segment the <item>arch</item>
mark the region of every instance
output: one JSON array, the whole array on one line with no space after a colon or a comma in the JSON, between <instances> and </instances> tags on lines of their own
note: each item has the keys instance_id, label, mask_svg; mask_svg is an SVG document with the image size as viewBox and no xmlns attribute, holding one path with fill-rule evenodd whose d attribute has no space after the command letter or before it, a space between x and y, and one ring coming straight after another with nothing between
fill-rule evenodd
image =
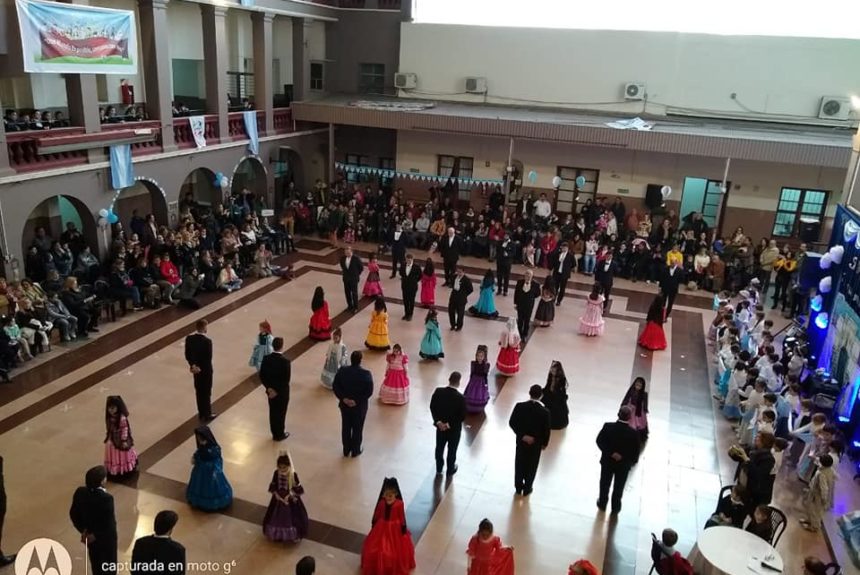
<instances>
[{"instance_id":1,"label":"arch","mask_svg":"<svg viewBox=\"0 0 860 575\"><path fill-rule=\"evenodd\" d=\"M180 203L184 200L187 194L192 194L194 201L204 207L210 208L214 208L215 205L223 202L223 197L221 189L215 185L214 181L215 177L215 173L207 168L201 167L193 170L186 177L180 189Z\"/></svg>"},{"instance_id":2,"label":"arch","mask_svg":"<svg viewBox=\"0 0 860 575\"><path fill-rule=\"evenodd\" d=\"M114 197L112 205L113 211L119 218L119 222L123 224L126 234L131 234L128 224L135 210L141 218L150 213L154 214L156 222L160 225L172 225L168 220L168 209L165 191L158 182L150 178L137 177L134 185L120 190Z\"/></svg>"},{"instance_id":3,"label":"arch","mask_svg":"<svg viewBox=\"0 0 860 575\"><path fill-rule=\"evenodd\" d=\"M304 165L301 155L295 150L288 146L281 146L278 151L275 175L275 194L273 207L278 211L283 208L284 201L288 199L288 191L290 183L294 184L296 189L301 189L306 185Z\"/></svg>"},{"instance_id":4,"label":"arch","mask_svg":"<svg viewBox=\"0 0 860 575\"><path fill-rule=\"evenodd\" d=\"M99 239L98 230L95 217L89 207L76 197L67 195L56 195L48 198L39 203L29 214L23 228L21 241L22 249L21 253L26 255L36 236L36 230L41 227L45 228L47 235L54 239L60 239L68 223L73 223L82 233L87 244L94 253L99 253L105 241Z\"/></svg>"},{"instance_id":5,"label":"arch","mask_svg":"<svg viewBox=\"0 0 860 575\"><path fill-rule=\"evenodd\" d=\"M231 180L231 194L235 196L240 193L243 189L247 189L251 192L258 198L267 198L268 187L267 178L268 175L265 167L259 157L254 155L248 155L238 162L234 167Z\"/></svg>"}]
</instances>

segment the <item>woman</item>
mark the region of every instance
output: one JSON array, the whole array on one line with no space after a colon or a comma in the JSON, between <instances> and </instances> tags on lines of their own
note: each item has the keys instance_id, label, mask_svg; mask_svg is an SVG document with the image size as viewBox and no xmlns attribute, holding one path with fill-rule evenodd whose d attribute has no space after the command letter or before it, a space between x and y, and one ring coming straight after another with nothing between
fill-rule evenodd
<instances>
[{"instance_id":1,"label":"woman","mask_svg":"<svg viewBox=\"0 0 860 575\"><path fill-rule=\"evenodd\" d=\"M693 265L694 269L693 280L698 288L702 288L704 287L703 283L707 276L708 267L711 265L711 257L708 255L706 247L700 247L696 255L693 260Z\"/></svg>"},{"instance_id":2,"label":"woman","mask_svg":"<svg viewBox=\"0 0 860 575\"><path fill-rule=\"evenodd\" d=\"M552 277L548 276L544 282L541 292L534 318L534 324L538 327L548 327L553 323L555 314L555 307L556 294L553 282Z\"/></svg>"},{"instance_id":3,"label":"woman","mask_svg":"<svg viewBox=\"0 0 860 575\"><path fill-rule=\"evenodd\" d=\"M364 542L361 555L361 567L362 575L407 575L415 568L414 545L406 523L405 509L397 478L385 478L373 516L371 530Z\"/></svg>"},{"instance_id":4,"label":"woman","mask_svg":"<svg viewBox=\"0 0 860 575\"><path fill-rule=\"evenodd\" d=\"M648 394L646 390L646 382L644 378L640 377L636 377L626 393L621 403L622 407L626 406L630 408L631 412L631 417L628 424L639 433L640 439L643 443L648 440L648 423L647 419L648 407Z\"/></svg>"},{"instance_id":5,"label":"woman","mask_svg":"<svg viewBox=\"0 0 860 575\"><path fill-rule=\"evenodd\" d=\"M568 383L561 363L554 360L551 364L543 392L542 402L550 413L551 429L558 430L566 428L569 423L568 395L567 391Z\"/></svg>"},{"instance_id":6,"label":"woman","mask_svg":"<svg viewBox=\"0 0 860 575\"><path fill-rule=\"evenodd\" d=\"M579 333L590 337L603 335L605 321L603 317L604 298L602 294L602 288L600 284L595 283L589 296L586 303L586 310L584 314L580 319Z\"/></svg>"},{"instance_id":7,"label":"woman","mask_svg":"<svg viewBox=\"0 0 860 575\"><path fill-rule=\"evenodd\" d=\"M223 461L220 447L208 425L195 428L195 437L197 447L192 459L192 470L186 491L186 498L191 507L207 511L217 511L228 507L232 502L233 491L223 471Z\"/></svg>"},{"instance_id":8,"label":"woman","mask_svg":"<svg viewBox=\"0 0 860 575\"><path fill-rule=\"evenodd\" d=\"M638 340L640 346L653 351L666 349L667 345L665 334L663 329L663 325L665 318L665 298L662 294L658 294L653 301L648 311L646 319L646 326Z\"/></svg>"},{"instance_id":9,"label":"woman","mask_svg":"<svg viewBox=\"0 0 860 575\"><path fill-rule=\"evenodd\" d=\"M365 341L365 345L368 349L383 351L390 349L389 333L388 328L388 317L387 308L383 296L377 296L375 301L367 336Z\"/></svg>"},{"instance_id":10,"label":"woman","mask_svg":"<svg viewBox=\"0 0 860 575\"><path fill-rule=\"evenodd\" d=\"M480 287L480 292L479 299L476 305L469 308L470 314L487 319L493 319L499 315L494 303L494 299L495 279L492 270L488 269L485 274Z\"/></svg>"},{"instance_id":11,"label":"woman","mask_svg":"<svg viewBox=\"0 0 860 575\"><path fill-rule=\"evenodd\" d=\"M77 320L78 336L86 338L89 332L98 332L98 313L94 305L95 296L85 296L81 291L78 285L78 280L73 276L68 276L64 282L64 288L61 294L61 299L70 312Z\"/></svg>"},{"instance_id":12,"label":"woman","mask_svg":"<svg viewBox=\"0 0 860 575\"><path fill-rule=\"evenodd\" d=\"M314 340L319 341L326 341L330 339L331 335L331 322L329 314L329 309L322 286L317 286L313 294L311 306L313 312L309 324L309 337Z\"/></svg>"},{"instance_id":13,"label":"woman","mask_svg":"<svg viewBox=\"0 0 860 575\"><path fill-rule=\"evenodd\" d=\"M789 249L784 255L779 256L774 264L774 268L776 271L776 278L772 304L772 309L776 309L777 305L781 305L781 310L785 311L790 291L789 287L798 265L794 252Z\"/></svg>"},{"instance_id":14,"label":"woman","mask_svg":"<svg viewBox=\"0 0 860 575\"><path fill-rule=\"evenodd\" d=\"M273 474L268 490L271 495L271 499L263 520L263 533L269 540L279 542L298 542L307 536L309 528L309 520L307 511L301 499L304 490L295 471L290 455L283 451L276 460L276 469Z\"/></svg>"},{"instance_id":15,"label":"woman","mask_svg":"<svg viewBox=\"0 0 860 575\"><path fill-rule=\"evenodd\" d=\"M431 307L428 311L425 321L425 333L421 341L420 346L419 354L422 359L437 360L444 357L440 330L438 320L438 315L435 308Z\"/></svg>"},{"instance_id":16,"label":"woman","mask_svg":"<svg viewBox=\"0 0 860 575\"><path fill-rule=\"evenodd\" d=\"M119 478L136 470L138 457L134 447L134 443L128 420L129 412L121 397L117 395L107 397L105 415L106 433L105 442L104 464L109 477Z\"/></svg>"},{"instance_id":17,"label":"woman","mask_svg":"<svg viewBox=\"0 0 860 575\"><path fill-rule=\"evenodd\" d=\"M772 451L775 439L773 434L765 432L756 433L752 450L747 451L736 445L729 448L729 455L733 460L738 461L738 467L736 471L736 484L742 487L746 495L745 501L747 513L751 514L758 505L766 505L770 503L772 498L774 481L776 476L771 474L775 461Z\"/></svg>"},{"instance_id":18,"label":"woman","mask_svg":"<svg viewBox=\"0 0 860 575\"><path fill-rule=\"evenodd\" d=\"M511 376L516 374L519 370L519 350L521 342L520 334L517 326L517 322L515 318L509 318L499 340L500 350L497 358L496 369L502 375Z\"/></svg>"}]
</instances>

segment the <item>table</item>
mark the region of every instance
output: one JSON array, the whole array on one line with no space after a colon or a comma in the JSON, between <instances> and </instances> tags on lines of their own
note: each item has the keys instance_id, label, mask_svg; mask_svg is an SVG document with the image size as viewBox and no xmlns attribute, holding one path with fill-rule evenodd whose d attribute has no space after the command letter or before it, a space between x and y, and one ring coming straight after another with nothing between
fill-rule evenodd
<instances>
[{"instance_id":1,"label":"table","mask_svg":"<svg viewBox=\"0 0 860 575\"><path fill-rule=\"evenodd\" d=\"M773 558L768 562L783 572L784 564L780 554L767 542L755 535L738 528L725 526L716 526L704 530L693 547L688 558L694 569L695 573L703 575L777 575L778 572L761 566L760 562L765 557L772 554ZM753 557L755 558L755 570L749 566Z\"/></svg>"}]
</instances>

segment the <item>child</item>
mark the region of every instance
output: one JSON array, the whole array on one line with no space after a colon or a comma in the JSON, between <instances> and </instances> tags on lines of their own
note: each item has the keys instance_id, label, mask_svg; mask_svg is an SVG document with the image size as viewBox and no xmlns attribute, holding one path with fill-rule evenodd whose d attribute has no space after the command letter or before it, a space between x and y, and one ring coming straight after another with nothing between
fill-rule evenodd
<instances>
[{"instance_id":1,"label":"child","mask_svg":"<svg viewBox=\"0 0 860 575\"><path fill-rule=\"evenodd\" d=\"M604 298L601 294L602 289L600 284L595 283L587 300L585 314L580 318L579 333L590 337L602 335L605 322L603 318L603 310Z\"/></svg>"},{"instance_id":2,"label":"child","mask_svg":"<svg viewBox=\"0 0 860 575\"><path fill-rule=\"evenodd\" d=\"M652 351L654 351L666 349L667 345L663 324L665 321L665 297L661 294L657 294L649 308L646 318L646 326L638 339L638 345Z\"/></svg>"},{"instance_id":3,"label":"child","mask_svg":"<svg viewBox=\"0 0 860 575\"><path fill-rule=\"evenodd\" d=\"M776 414L774 410L762 406L759 410L759 414L751 437L751 442L754 443L756 435L760 433L765 433L774 434L775 430Z\"/></svg>"},{"instance_id":4,"label":"child","mask_svg":"<svg viewBox=\"0 0 860 575\"><path fill-rule=\"evenodd\" d=\"M408 359L408 355L404 354L400 345L395 344L391 353L386 356L387 367L384 379L379 394L379 400L383 403L393 405L405 405L409 399L409 380L407 371Z\"/></svg>"},{"instance_id":5,"label":"child","mask_svg":"<svg viewBox=\"0 0 860 575\"><path fill-rule=\"evenodd\" d=\"M18 345L18 357L19 361L28 361L33 359L28 341L22 336L21 331L11 314L3 318L3 328L5 333L9 338L11 342Z\"/></svg>"},{"instance_id":6,"label":"child","mask_svg":"<svg viewBox=\"0 0 860 575\"><path fill-rule=\"evenodd\" d=\"M493 319L499 315L494 302L495 279L492 270L488 269L485 274L480 287L479 299L476 305L469 308L470 314L487 319Z\"/></svg>"},{"instance_id":7,"label":"child","mask_svg":"<svg viewBox=\"0 0 860 575\"><path fill-rule=\"evenodd\" d=\"M437 360L444 357L440 330L438 320L438 316L435 308L431 307L430 308L425 319L425 333L421 341L419 354L422 359Z\"/></svg>"},{"instance_id":8,"label":"child","mask_svg":"<svg viewBox=\"0 0 860 575\"><path fill-rule=\"evenodd\" d=\"M431 307L435 305L435 290L437 281L433 260L427 257L421 279L421 289L420 300L423 307Z\"/></svg>"},{"instance_id":9,"label":"child","mask_svg":"<svg viewBox=\"0 0 860 575\"><path fill-rule=\"evenodd\" d=\"M380 281L379 266L376 254L371 254L369 260L367 268L368 272L362 292L363 296L371 297L382 296L383 292Z\"/></svg>"},{"instance_id":10,"label":"child","mask_svg":"<svg viewBox=\"0 0 860 575\"><path fill-rule=\"evenodd\" d=\"M414 545L406 524L405 510L397 478L384 478L380 495L372 518L372 528L364 542L361 555L361 569L363 575L407 575L415 568Z\"/></svg>"},{"instance_id":11,"label":"child","mask_svg":"<svg viewBox=\"0 0 860 575\"><path fill-rule=\"evenodd\" d=\"M497 371L502 375L509 376L515 375L519 370L519 351L521 340L517 325L517 318L510 318L507 322L505 328L500 337L499 344L501 348L497 358L496 367Z\"/></svg>"},{"instance_id":12,"label":"child","mask_svg":"<svg viewBox=\"0 0 860 575\"><path fill-rule=\"evenodd\" d=\"M761 379L756 379L754 385L754 390L749 393L746 400L741 402L741 409L743 413L739 429L739 440L742 445L751 445L753 430L755 427L758 408L763 405L765 388L765 382ZM753 373L752 369L749 373Z\"/></svg>"},{"instance_id":13,"label":"child","mask_svg":"<svg viewBox=\"0 0 860 575\"><path fill-rule=\"evenodd\" d=\"M336 328L332 333L332 340L327 351L324 367L321 376L321 382L323 386L328 389L332 389L334 377L340 368L348 364L348 355L346 346L342 342L342 332L340 328Z\"/></svg>"},{"instance_id":14,"label":"child","mask_svg":"<svg viewBox=\"0 0 860 575\"><path fill-rule=\"evenodd\" d=\"M232 503L233 491L223 472L223 461L220 447L208 426L202 426L195 429L195 436L197 448L192 459L192 470L186 491L186 498L191 507L205 511L218 511L226 508Z\"/></svg>"},{"instance_id":15,"label":"child","mask_svg":"<svg viewBox=\"0 0 860 575\"><path fill-rule=\"evenodd\" d=\"M545 281L542 287L541 294L534 317L534 322L537 327L548 327L553 323L555 314L555 305L556 295L551 275Z\"/></svg>"},{"instance_id":16,"label":"child","mask_svg":"<svg viewBox=\"0 0 860 575\"><path fill-rule=\"evenodd\" d=\"M325 298L324 291L321 286L317 286L314 292L311 305L312 311L312 316L309 323L309 337L314 340L321 341L326 341L330 339L331 335L331 322L329 314L329 308Z\"/></svg>"},{"instance_id":17,"label":"child","mask_svg":"<svg viewBox=\"0 0 860 575\"><path fill-rule=\"evenodd\" d=\"M821 526L824 512L833 508L833 500L837 476L833 465L835 460L828 454L824 454L817 461L818 470L813 477L804 495L803 501L807 519L800 519L801 524L807 531L817 532Z\"/></svg>"},{"instance_id":18,"label":"child","mask_svg":"<svg viewBox=\"0 0 860 575\"><path fill-rule=\"evenodd\" d=\"M820 413L810 414L813 407L813 403L811 399L804 399L802 403L802 410L806 410L806 414L801 416L801 420L798 425L791 434L792 440L792 446L789 453L789 465L793 467L797 466L805 457L808 453L814 440L818 433L827 423L826 415Z\"/></svg>"},{"instance_id":19,"label":"child","mask_svg":"<svg viewBox=\"0 0 860 575\"><path fill-rule=\"evenodd\" d=\"M808 444L799 463L797 472L801 481L808 484L813 477L816 470L816 463L820 457L830 452L830 447L838 430L833 426L828 424L823 426L816 434L812 442Z\"/></svg>"},{"instance_id":20,"label":"child","mask_svg":"<svg viewBox=\"0 0 860 575\"><path fill-rule=\"evenodd\" d=\"M259 372L262 361L265 356L273 352L272 341L273 343L272 328L267 320L259 323L259 332L256 343L255 342L249 362L249 366L253 367Z\"/></svg>"},{"instance_id":21,"label":"child","mask_svg":"<svg viewBox=\"0 0 860 575\"><path fill-rule=\"evenodd\" d=\"M717 510L708 520L705 525L705 528L716 526L730 526L738 528L742 528L744 522L747 516L743 487L739 485L735 485L729 494L718 502Z\"/></svg>"},{"instance_id":22,"label":"child","mask_svg":"<svg viewBox=\"0 0 860 575\"><path fill-rule=\"evenodd\" d=\"M468 560L467 575L514 575L513 547L503 547L500 538L493 534L493 524L486 518L480 521L477 533L470 539L467 550Z\"/></svg>"},{"instance_id":23,"label":"child","mask_svg":"<svg viewBox=\"0 0 860 575\"><path fill-rule=\"evenodd\" d=\"M773 393L766 393L764 397L764 404L765 408L774 410L776 414L776 420L774 424L774 433L776 437L785 438L789 437L789 430L790 408L788 403L783 396Z\"/></svg>"},{"instance_id":24,"label":"child","mask_svg":"<svg viewBox=\"0 0 860 575\"><path fill-rule=\"evenodd\" d=\"M722 410L724 416L730 420L736 420L741 419L742 415L740 408L740 387L746 381L747 375L747 367L744 362L740 361L735 364L736 365L729 380Z\"/></svg>"},{"instance_id":25,"label":"child","mask_svg":"<svg viewBox=\"0 0 860 575\"><path fill-rule=\"evenodd\" d=\"M786 448L788 447L789 443L785 438L776 438L774 441L774 445L771 451L774 458L774 464L771 473L775 482L775 477L779 472L782 466Z\"/></svg>"},{"instance_id":26,"label":"child","mask_svg":"<svg viewBox=\"0 0 860 575\"><path fill-rule=\"evenodd\" d=\"M106 430L104 464L109 477L119 478L132 472L137 468L138 456L133 447L134 443L128 420L129 412L121 397L115 395L107 397L105 418L106 424Z\"/></svg>"},{"instance_id":27,"label":"child","mask_svg":"<svg viewBox=\"0 0 860 575\"><path fill-rule=\"evenodd\" d=\"M355 241L355 231L352 224L346 226L343 235L343 239L344 243L349 244L353 244Z\"/></svg>"},{"instance_id":28,"label":"child","mask_svg":"<svg viewBox=\"0 0 860 575\"><path fill-rule=\"evenodd\" d=\"M388 318L387 307L382 296L377 296L375 302L368 333L365 341L365 345L368 349L383 351L390 349L389 333L388 328Z\"/></svg>"},{"instance_id":29,"label":"child","mask_svg":"<svg viewBox=\"0 0 860 575\"><path fill-rule=\"evenodd\" d=\"M233 268L232 264L229 262L225 262L224 266L219 273L216 285L218 289L225 290L228 294L234 291L240 289L243 282Z\"/></svg>"},{"instance_id":30,"label":"child","mask_svg":"<svg viewBox=\"0 0 860 575\"><path fill-rule=\"evenodd\" d=\"M481 413L484 409L490 398L487 378L490 367L487 357L488 353L488 349L486 345L479 345L477 349L475 358L471 363L470 378L465 390L464 395L466 403L466 408L468 413Z\"/></svg>"},{"instance_id":31,"label":"child","mask_svg":"<svg viewBox=\"0 0 860 575\"><path fill-rule=\"evenodd\" d=\"M282 452L277 459L276 466L268 490L272 494L270 502L263 520L263 533L269 540L279 542L298 542L307 536L309 525L309 517L300 496L305 492L294 469L289 453Z\"/></svg>"},{"instance_id":32,"label":"child","mask_svg":"<svg viewBox=\"0 0 860 575\"><path fill-rule=\"evenodd\" d=\"M659 575L669 575L672 571L672 563L674 559L675 551L674 547L677 543L679 537L676 531L670 528L667 528L662 531L659 541L652 532L652 539L651 556L653 564L656 566L656 570Z\"/></svg>"},{"instance_id":33,"label":"child","mask_svg":"<svg viewBox=\"0 0 860 575\"><path fill-rule=\"evenodd\" d=\"M631 417L628 423L634 429L638 432L642 442L646 441L648 437L648 423L647 419L648 407L648 394L646 390L646 382L644 378L640 377L636 377L624 396L621 406L628 406L631 410Z\"/></svg>"},{"instance_id":34,"label":"child","mask_svg":"<svg viewBox=\"0 0 860 575\"><path fill-rule=\"evenodd\" d=\"M569 566L568 575L600 575L596 567L590 562L584 559L580 559Z\"/></svg>"},{"instance_id":35,"label":"child","mask_svg":"<svg viewBox=\"0 0 860 575\"><path fill-rule=\"evenodd\" d=\"M753 519L746 528L746 531L754 534L758 536L769 543L773 533L770 518L770 512L767 505L763 504L756 506L753 515Z\"/></svg>"}]
</instances>

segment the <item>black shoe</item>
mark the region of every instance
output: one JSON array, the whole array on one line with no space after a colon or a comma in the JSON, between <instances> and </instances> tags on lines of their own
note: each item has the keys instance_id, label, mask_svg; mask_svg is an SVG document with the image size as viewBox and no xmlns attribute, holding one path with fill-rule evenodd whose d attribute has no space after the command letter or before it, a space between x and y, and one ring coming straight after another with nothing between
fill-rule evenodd
<instances>
[{"instance_id":1,"label":"black shoe","mask_svg":"<svg viewBox=\"0 0 860 575\"><path fill-rule=\"evenodd\" d=\"M98 333L100 331L99 328L95 327L90 327L88 331Z\"/></svg>"},{"instance_id":2,"label":"black shoe","mask_svg":"<svg viewBox=\"0 0 860 575\"><path fill-rule=\"evenodd\" d=\"M443 470L440 468L441 469L437 469L436 474L437 476L441 476L443 474Z\"/></svg>"},{"instance_id":3,"label":"black shoe","mask_svg":"<svg viewBox=\"0 0 860 575\"><path fill-rule=\"evenodd\" d=\"M357 451L352 452L352 457L355 458L360 456L363 452L363 448L359 448L359 450Z\"/></svg>"},{"instance_id":4,"label":"black shoe","mask_svg":"<svg viewBox=\"0 0 860 575\"><path fill-rule=\"evenodd\" d=\"M220 415L216 413L212 413L206 417L203 417L202 420L207 423L211 422L212 421Z\"/></svg>"},{"instance_id":5,"label":"black shoe","mask_svg":"<svg viewBox=\"0 0 860 575\"><path fill-rule=\"evenodd\" d=\"M403 319L406 321L411 321L412 319L412 315L407 315L406 317L405 315Z\"/></svg>"},{"instance_id":6,"label":"black shoe","mask_svg":"<svg viewBox=\"0 0 860 575\"><path fill-rule=\"evenodd\" d=\"M596 504L599 510L601 511L605 511L606 509L606 503L598 500Z\"/></svg>"},{"instance_id":7,"label":"black shoe","mask_svg":"<svg viewBox=\"0 0 860 575\"><path fill-rule=\"evenodd\" d=\"M518 487L516 488L515 489L515 494L518 495L522 495L522 489Z\"/></svg>"},{"instance_id":8,"label":"black shoe","mask_svg":"<svg viewBox=\"0 0 860 575\"><path fill-rule=\"evenodd\" d=\"M451 326L450 329L450 331L456 331L457 328L455 326Z\"/></svg>"},{"instance_id":9,"label":"black shoe","mask_svg":"<svg viewBox=\"0 0 860 575\"><path fill-rule=\"evenodd\" d=\"M350 450L345 448L343 450L343 456L346 457L350 457Z\"/></svg>"},{"instance_id":10,"label":"black shoe","mask_svg":"<svg viewBox=\"0 0 860 575\"><path fill-rule=\"evenodd\" d=\"M532 487L528 487L523 490L523 496L526 497L530 495L533 491L533 489Z\"/></svg>"},{"instance_id":11,"label":"black shoe","mask_svg":"<svg viewBox=\"0 0 860 575\"><path fill-rule=\"evenodd\" d=\"M446 475L449 477L450 477L457 473L458 469L458 465L455 464L453 468L454 469L449 468Z\"/></svg>"},{"instance_id":12,"label":"black shoe","mask_svg":"<svg viewBox=\"0 0 860 575\"><path fill-rule=\"evenodd\" d=\"M6 556L0 555L0 567L4 567L10 565L14 563L16 558L16 554L12 554L14 555L10 555Z\"/></svg>"},{"instance_id":13,"label":"black shoe","mask_svg":"<svg viewBox=\"0 0 860 575\"><path fill-rule=\"evenodd\" d=\"M620 513L621 508L620 505L617 507L612 507L611 512L612 515L616 515Z\"/></svg>"},{"instance_id":14,"label":"black shoe","mask_svg":"<svg viewBox=\"0 0 860 575\"><path fill-rule=\"evenodd\" d=\"M283 435L279 436L273 436L273 441L281 441L285 440L290 436L290 432L285 432Z\"/></svg>"},{"instance_id":15,"label":"black shoe","mask_svg":"<svg viewBox=\"0 0 860 575\"><path fill-rule=\"evenodd\" d=\"M561 301L557 301L555 305L558 307L559 306L561 306Z\"/></svg>"}]
</instances>

